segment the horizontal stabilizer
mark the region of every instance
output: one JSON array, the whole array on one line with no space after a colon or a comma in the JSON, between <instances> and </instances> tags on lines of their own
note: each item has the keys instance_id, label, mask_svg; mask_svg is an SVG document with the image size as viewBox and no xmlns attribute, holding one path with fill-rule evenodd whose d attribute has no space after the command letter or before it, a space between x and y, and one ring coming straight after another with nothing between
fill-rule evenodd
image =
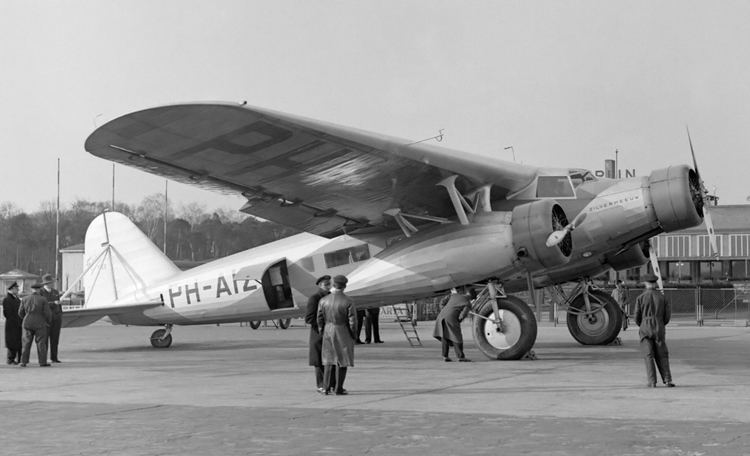
<instances>
[{"instance_id":1,"label":"horizontal stabilizer","mask_svg":"<svg viewBox=\"0 0 750 456\"><path fill-rule=\"evenodd\" d=\"M140 312L152 308L162 306L164 302L158 301L151 302L114 306L102 307L84 308L68 310L63 313L63 327L79 327L86 326L93 323L106 316Z\"/></svg>"}]
</instances>

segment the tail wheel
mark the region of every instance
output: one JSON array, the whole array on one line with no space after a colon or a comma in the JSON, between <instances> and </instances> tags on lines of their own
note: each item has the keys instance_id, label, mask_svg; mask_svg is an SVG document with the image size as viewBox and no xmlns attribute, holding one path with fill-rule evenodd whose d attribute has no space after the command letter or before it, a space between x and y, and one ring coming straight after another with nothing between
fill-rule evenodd
<instances>
[{"instance_id":1,"label":"tail wheel","mask_svg":"<svg viewBox=\"0 0 750 456\"><path fill-rule=\"evenodd\" d=\"M491 303L487 302L481 306L474 317L473 326L474 339L481 352L489 358L500 360L518 360L531 350L535 342L537 334L537 323L533 313L526 303L512 295L497 299L501 324L496 324L495 315Z\"/></svg>"},{"instance_id":2,"label":"tail wheel","mask_svg":"<svg viewBox=\"0 0 750 456\"><path fill-rule=\"evenodd\" d=\"M622 326L623 313L621 309L610 295L602 291L595 290L589 292L589 298L591 310L587 313L583 294L579 295L570 303L567 314L567 325L570 333L578 342L584 345L607 345L616 339Z\"/></svg>"},{"instance_id":3,"label":"tail wheel","mask_svg":"<svg viewBox=\"0 0 750 456\"><path fill-rule=\"evenodd\" d=\"M249 324L252 329L257 329L260 327L261 323L261 321L250 321Z\"/></svg>"},{"instance_id":4,"label":"tail wheel","mask_svg":"<svg viewBox=\"0 0 750 456\"><path fill-rule=\"evenodd\" d=\"M278 320L278 324L281 329L286 329L290 326L291 322L291 319L289 318L285 319L280 319Z\"/></svg>"},{"instance_id":5,"label":"tail wheel","mask_svg":"<svg viewBox=\"0 0 750 456\"><path fill-rule=\"evenodd\" d=\"M166 348L170 347L172 342L172 338L171 334L165 334L168 332L164 329L160 329L153 332L150 339L151 343L154 348Z\"/></svg>"}]
</instances>

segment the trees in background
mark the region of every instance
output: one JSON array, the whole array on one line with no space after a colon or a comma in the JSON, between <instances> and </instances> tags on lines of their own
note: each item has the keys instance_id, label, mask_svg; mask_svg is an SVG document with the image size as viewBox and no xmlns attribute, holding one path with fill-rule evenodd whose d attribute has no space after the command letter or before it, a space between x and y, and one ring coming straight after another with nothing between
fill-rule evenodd
<instances>
[{"instance_id":1,"label":"trees in background","mask_svg":"<svg viewBox=\"0 0 750 456\"><path fill-rule=\"evenodd\" d=\"M225 210L206 211L205 207L196 203L190 203L176 208L169 206L167 212L166 254L174 261L193 262L197 263L215 259L295 234L295 230L273 223L254 218L238 212ZM55 234L56 212L54 202L43 202L37 212L26 213L10 202L0 202L0 273L16 268L37 274L55 271ZM86 230L90 222L98 215L110 208L110 202L96 202L77 200L70 205L61 208L59 228L61 249L83 243ZM144 198L140 204L132 206L120 203L116 204L116 210L130 217L158 247L164 248L164 194L154 194Z\"/></svg>"}]
</instances>

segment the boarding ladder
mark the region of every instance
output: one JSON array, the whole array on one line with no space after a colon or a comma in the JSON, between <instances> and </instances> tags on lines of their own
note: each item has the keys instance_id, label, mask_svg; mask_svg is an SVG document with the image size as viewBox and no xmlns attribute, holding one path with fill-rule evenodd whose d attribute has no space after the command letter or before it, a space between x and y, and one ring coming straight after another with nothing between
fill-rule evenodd
<instances>
[{"instance_id":1,"label":"boarding ladder","mask_svg":"<svg viewBox=\"0 0 750 456\"><path fill-rule=\"evenodd\" d=\"M411 305L409 304L404 303L392 305L394 315L411 347L422 346L422 344L417 332L416 325L410 311Z\"/></svg>"}]
</instances>

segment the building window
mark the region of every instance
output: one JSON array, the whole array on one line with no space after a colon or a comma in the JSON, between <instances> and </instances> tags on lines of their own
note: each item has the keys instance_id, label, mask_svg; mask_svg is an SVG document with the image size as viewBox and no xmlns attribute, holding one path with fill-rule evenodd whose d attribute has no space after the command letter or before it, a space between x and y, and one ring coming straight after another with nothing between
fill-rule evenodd
<instances>
[{"instance_id":1,"label":"building window","mask_svg":"<svg viewBox=\"0 0 750 456\"><path fill-rule=\"evenodd\" d=\"M697 251L697 256L702 257L712 257L713 255L710 245L710 235L696 235ZM722 244L723 244L721 235L715 235L717 248L717 254L721 254L722 250Z\"/></svg>"},{"instance_id":2,"label":"building window","mask_svg":"<svg viewBox=\"0 0 750 456\"><path fill-rule=\"evenodd\" d=\"M732 260L730 265L731 273L730 278L736 280L744 280L748 279L748 264L749 260L745 259L746 260Z\"/></svg>"},{"instance_id":3,"label":"building window","mask_svg":"<svg viewBox=\"0 0 750 456\"><path fill-rule=\"evenodd\" d=\"M631 268L626 270L626 280L629 281L636 282L640 282L641 274L641 267L637 267L635 268Z\"/></svg>"},{"instance_id":4,"label":"building window","mask_svg":"<svg viewBox=\"0 0 750 456\"><path fill-rule=\"evenodd\" d=\"M358 246L339 250L327 253L324 256L327 268L331 268L357 262L366 260L370 258L369 248L367 244L363 244Z\"/></svg>"},{"instance_id":5,"label":"building window","mask_svg":"<svg viewBox=\"0 0 750 456\"><path fill-rule=\"evenodd\" d=\"M690 256L690 235L671 235L669 236L660 236L656 246L657 256L664 257L682 258Z\"/></svg>"},{"instance_id":6,"label":"building window","mask_svg":"<svg viewBox=\"0 0 750 456\"><path fill-rule=\"evenodd\" d=\"M684 282L690 282L692 279L690 263L685 261L671 261L667 263L667 277L668 281L677 283Z\"/></svg>"},{"instance_id":7,"label":"building window","mask_svg":"<svg viewBox=\"0 0 750 456\"><path fill-rule=\"evenodd\" d=\"M723 279L723 266L722 262L718 261L699 261L700 269L700 281L715 281Z\"/></svg>"},{"instance_id":8,"label":"building window","mask_svg":"<svg viewBox=\"0 0 750 456\"><path fill-rule=\"evenodd\" d=\"M737 257L750 257L750 235L746 234L736 234L730 235L728 237L730 251L728 252L728 256Z\"/></svg>"}]
</instances>

